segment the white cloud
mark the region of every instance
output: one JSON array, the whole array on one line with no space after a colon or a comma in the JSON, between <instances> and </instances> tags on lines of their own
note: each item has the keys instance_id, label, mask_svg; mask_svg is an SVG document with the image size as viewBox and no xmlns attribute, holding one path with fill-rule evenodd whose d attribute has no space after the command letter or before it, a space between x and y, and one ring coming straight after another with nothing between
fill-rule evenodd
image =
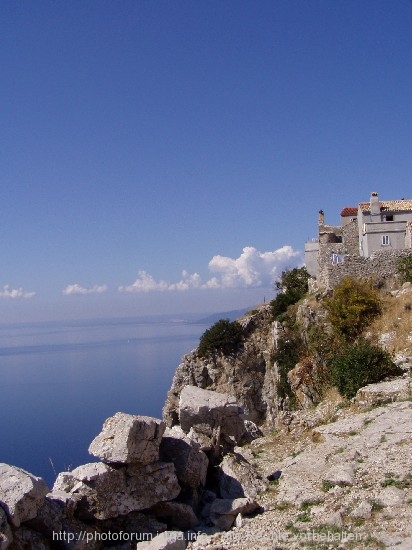
<instances>
[{"instance_id":1,"label":"white cloud","mask_svg":"<svg viewBox=\"0 0 412 550\"><path fill-rule=\"evenodd\" d=\"M67 286L62 292L65 295L79 295L100 294L107 290L107 285L103 284L104 285L95 285L89 288L85 288L76 283L77 284L72 284Z\"/></svg>"},{"instance_id":2,"label":"white cloud","mask_svg":"<svg viewBox=\"0 0 412 550\"><path fill-rule=\"evenodd\" d=\"M259 252L256 248L249 246L244 248L241 255L235 259L228 257L218 255L213 257L209 263L209 268L211 272L219 275L210 281L215 281L215 285L225 288L231 288L254 287L269 286L280 276L282 271L293 264L295 265L301 261L301 253L295 250L290 246L286 245L274 251L264 252Z\"/></svg>"},{"instance_id":3,"label":"white cloud","mask_svg":"<svg viewBox=\"0 0 412 550\"><path fill-rule=\"evenodd\" d=\"M182 291L194 289L238 288L271 286L276 279L280 277L283 270L302 263L302 253L294 250L291 246L286 245L276 250L262 253L253 247L245 247L238 258L232 258L218 255L213 257L209 263L209 270L215 275L203 283L198 273L191 274L186 271L182 271L182 280L173 283L162 280L157 280L150 274L142 270L138 272L138 277L135 282L127 286L120 286L118 291L125 292Z\"/></svg>"},{"instance_id":4,"label":"white cloud","mask_svg":"<svg viewBox=\"0 0 412 550\"><path fill-rule=\"evenodd\" d=\"M190 274L186 271L182 271L182 279L176 283L170 283L163 280L156 281L153 276L142 270L138 272L138 277L135 282L128 286L120 286L118 291L125 292L139 292L162 291L171 291L175 290L182 291L192 288L200 288L200 276L196 273Z\"/></svg>"},{"instance_id":5,"label":"white cloud","mask_svg":"<svg viewBox=\"0 0 412 550\"><path fill-rule=\"evenodd\" d=\"M22 288L21 287L17 289L10 289L10 285L5 285L2 291L0 291L0 297L5 298L15 299L20 298L32 298L37 293L33 292L28 292L26 291Z\"/></svg>"}]
</instances>

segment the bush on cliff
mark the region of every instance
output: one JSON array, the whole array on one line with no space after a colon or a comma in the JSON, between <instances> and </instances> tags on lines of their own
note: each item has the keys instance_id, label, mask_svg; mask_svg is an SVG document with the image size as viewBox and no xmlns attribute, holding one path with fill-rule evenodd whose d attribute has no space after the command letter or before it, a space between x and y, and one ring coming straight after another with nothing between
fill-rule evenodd
<instances>
[{"instance_id":1,"label":"bush on cliff","mask_svg":"<svg viewBox=\"0 0 412 550\"><path fill-rule=\"evenodd\" d=\"M362 387L368 384L379 382L388 376L394 376L402 374L401 369L394 364L389 353L381 348L373 345L369 342L365 340L360 340L355 343L345 345L335 357L332 361L331 368L332 379L342 396L349 399L355 396L356 392Z\"/></svg>"},{"instance_id":2,"label":"bush on cliff","mask_svg":"<svg viewBox=\"0 0 412 550\"><path fill-rule=\"evenodd\" d=\"M279 292L275 299L270 302L272 315L275 320L280 320L282 315L286 312L289 306L298 302L308 291L308 280L310 276L305 267L290 269L282 272L281 279L275 282L275 288Z\"/></svg>"},{"instance_id":3,"label":"bush on cliff","mask_svg":"<svg viewBox=\"0 0 412 550\"><path fill-rule=\"evenodd\" d=\"M197 351L199 356L203 357L211 353L217 352L221 352L225 354L229 354L235 351L243 339L243 330L241 325L236 321L232 322L228 319L221 319L203 333Z\"/></svg>"},{"instance_id":4,"label":"bush on cliff","mask_svg":"<svg viewBox=\"0 0 412 550\"><path fill-rule=\"evenodd\" d=\"M332 326L335 333L344 340L349 342L354 341L371 322L376 317L381 313L381 304L377 289L373 288L371 283L366 281L345 277L335 288L331 297L325 299L324 306L328 314L328 319Z\"/></svg>"},{"instance_id":5,"label":"bush on cliff","mask_svg":"<svg viewBox=\"0 0 412 550\"><path fill-rule=\"evenodd\" d=\"M299 293L301 297L308 291L308 280L310 276L305 266L300 268L295 268L283 271L281 277L281 279L275 282L275 286L277 290L283 290L284 292L288 292L293 290L297 293Z\"/></svg>"}]
</instances>

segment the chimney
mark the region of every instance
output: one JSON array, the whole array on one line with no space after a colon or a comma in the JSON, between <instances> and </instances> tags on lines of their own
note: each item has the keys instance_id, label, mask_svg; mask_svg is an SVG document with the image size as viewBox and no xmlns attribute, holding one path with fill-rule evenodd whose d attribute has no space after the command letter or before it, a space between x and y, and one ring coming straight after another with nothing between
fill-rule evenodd
<instances>
[{"instance_id":1,"label":"chimney","mask_svg":"<svg viewBox=\"0 0 412 550\"><path fill-rule=\"evenodd\" d=\"M324 214L323 210L320 210L318 216L318 225L324 225Z\"/></svg>"},{"instance_id":2,"label":"chimney","mask_svg":"<svg viewBox=\"0 0 412 550\"><path fill-rule=\"evenodd\" d=\"M379 215L380 213L380 206L379 202L378 193L377 192L373 192L371 193L370 202L370 211L372 215Z\"/></svg>"}]
</instances>

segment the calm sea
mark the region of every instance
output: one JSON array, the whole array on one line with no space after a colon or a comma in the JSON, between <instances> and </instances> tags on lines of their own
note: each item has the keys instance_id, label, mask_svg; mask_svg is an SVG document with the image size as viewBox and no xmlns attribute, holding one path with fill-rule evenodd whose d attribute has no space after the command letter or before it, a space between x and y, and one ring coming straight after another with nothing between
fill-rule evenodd
<instances>
[{"instance_id":1,"label":"calm sea","mask_svg":"<svg viewBox=\"0 0 412 550\"><path fill-rule=\"evenodd\" d=\"M184 354L195 348L206 326L181 322L145 322L128 320L115 320L5 326L0 325L0 461L21 467L45 479L49 486L53 484L56 472L64 471L94 460L87 451L90 442L100 431L104 420L118 411L135 414L159 417L175 370Z\"/></svg>"}]
</instances>

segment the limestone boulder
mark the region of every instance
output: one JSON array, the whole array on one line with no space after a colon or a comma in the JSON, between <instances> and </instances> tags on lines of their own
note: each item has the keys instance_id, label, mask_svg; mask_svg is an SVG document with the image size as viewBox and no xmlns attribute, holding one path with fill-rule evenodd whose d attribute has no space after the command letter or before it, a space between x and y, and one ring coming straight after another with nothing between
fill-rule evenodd
<instances>
[{"instance_id":1,"label":"limestone boulder","mask_svg":"<svg viewBox=\"0 0 412 550\"><path fill-rule=\"evenodd\" d=\"M210 519L213 524L220 529L225 530L229 530L233 525L238 514L247 515L259 510L259 506L257 502L250 498L239 498L237 499L217 499L213 501L210 511Z\"/></svg>"},{"instance_id":2,"label":"limestone boulder","mask_svg":"<svg viewBox=\"0 0 412 550\"><path fill-rule=\"evenodd\" d=\"M358 406L360 410L367 410L373 407L393 402L402 401L408 399L412 394L412 387L409 375L391 380L365 386L359 389L353 400L354 404Z\"/></svg>"},{"instance_id":3,"label":"limestone boulder","mask_svg":"<svg viewBox=\"0 0 412 550\"><path fill-rule=\"evenodd\" d=\"M119 412L104 422L102 430L91 443L89 447L89 453L97 457L106 462L113 463L137 463L141 465L146 465L155 462L159 460L159 446L166 426L163 421L151 417L131 415Z\"/></svg>"},{"instance_id":4,"label":"limestone boulder","mask_svg":"<svg viewBox=\"0 0 412 550\"><path fill-rule=\"evenodd\" d=\"M180 394L179 409L179 415L180 425L183 431L187 433L193 428L197 432L213 438L218 430L221 435L233 437L236 441L240 440L245 430L243 415L243 409L238 404L235 397L228 394L207 390L194 386L185 386Z\"/></svg>"},{"instance_id":5,"label":"limestone boulder","mask_svg":"<svg viewBox=\"0 0 412 550\"><path fill-rule=\"evenodd\" d=\"M164 462L172 462L176 470L176 474L180 484L186 487L195 488L205 485L208 466L209 461L205 453L200 449L200 445L183 432L181 428L176 426L172 428L167 428L160 444L160 460Z\"/></svg>"},{"instance_id":6,"label":"limestone boulder","mask_svg":"<svg viewBox=\"0 0 412 550\"><path fill-rule=\"evenodd\" d=\"M224 457L218 468L219 492L221 497L225 499L234 499L244 497L248 497L255 498L258 494L266 489L268 481L262 479L255 466L248 461L239 453L235 452Z\"/></svg>"},{"instance_id":7,"label":"limestone boulder","mask_svg":"<svg viewBox=\"0 0 412 550\"><path fill-rule=\"evenodd\" d=\"M177 497L181 490L175 472L174 465L170 463L158 462L144 466L134 464L113 468L115 467L102 463L92 463L81 466L72 471L59 474L52 491L61 491L74 495L78 500L75 511L76 516L86 521L97 519L103 520L123 515L148 508L159 502L171 500Z\"/></svg>"},{"instance_id":8,"label":"limestone boulder","mask_svg":"<svg viewBox=\"0 0 412 550\"><path fill-rule=\"evenodd\" d=\"M325 481L333 485L344 486L352 486L354 483L354 474L355 476L354 467L349 463L339 463L332 466L326 473L324 477Z\"/></svg>"},{"instance_id":9,"label":"limestone boulder","mask_svg":"<svg viewBox=\"0 0 412 550\"><path fill-rule=\"evenodd\" d=\"M179 531L166 531L161 533L149 541L141 542L137 543L137 550L185 550L186 546L186 541L183 532Z\"/></svg>"},{"instance_id":10,"label":"limestone boulder","mask_svg":"<svg viewBox=\"0 0 412 550\"><path fill-rule=\"evenodd\" d=\"M49 489L43 479L35 476L20 468L2 463L0 465L0 505L6 513L9 522L15 527L19 527L21 523L35 517L42 504L44 498L49 491Z\"/></svg>"}]
</instances>

